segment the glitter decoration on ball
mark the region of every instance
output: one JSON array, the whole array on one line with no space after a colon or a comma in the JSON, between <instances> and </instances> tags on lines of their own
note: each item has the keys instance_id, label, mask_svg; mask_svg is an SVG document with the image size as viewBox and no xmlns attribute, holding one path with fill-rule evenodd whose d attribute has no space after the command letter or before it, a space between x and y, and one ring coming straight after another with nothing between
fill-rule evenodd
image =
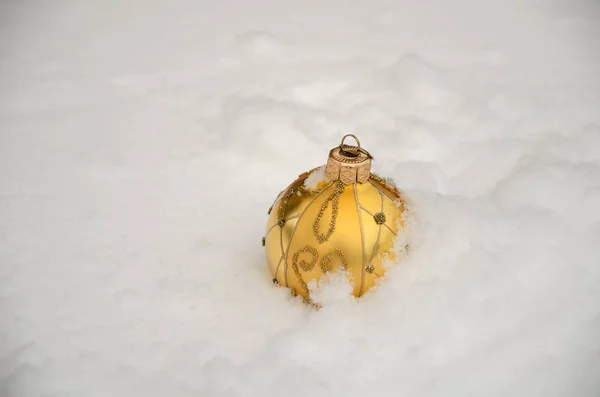
<instances>
[{"instance_id":1,"label":"glitter decoration on ball","mask_svg":"<svg viewBox=\"0 0 600 397\"><path fill-rule=\"evenodd\" d=\"M327 164L304 173L282 191L268 211L268 221L265 236L262 241L274 283L290 288L293 294L301 295L307 303L311 301L308 283L313 280L318 280L328 272L343 270L348 274L353 287L353 294L358 297L367 292L386 271L386 264L396 260L395 246L398 238L403 238L405 224L406 204L400 192L393 183L370 172L372 157L361 145L356 135L348 134L342 139L341 144L330 151ZM351 146L344 143L347 137L355 138L357 145Z\"/></svg>"}]
</instances>

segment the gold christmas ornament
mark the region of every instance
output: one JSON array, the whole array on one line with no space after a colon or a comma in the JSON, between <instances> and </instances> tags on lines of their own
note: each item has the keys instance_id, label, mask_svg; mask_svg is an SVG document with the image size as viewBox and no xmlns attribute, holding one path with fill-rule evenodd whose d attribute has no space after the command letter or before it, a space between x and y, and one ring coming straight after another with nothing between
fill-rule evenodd
<instances>
[{"instance_id":1,"label":"gold christmas ornament","mask_svg":"<svg viewBox=\"0 0 600 397\"><path fill-rule=\"evenodd\" d=\"M279 195L270 209L265 236L262 241L265 247L267 260L275 283L290 288L293 294L299 294L310 303L309 281L317 280L326 273L342 269L347 272L353 285L353 294L359 298L374 285L377 279L385 274L385 262L396 260L395 241L404 232L406 206L399 190L389 181L370 172L372 156L362 148L357 137L349 133L342 139L341 144L330 151L326 166L319 167L302 174ZM357 146L350 146L344 143L347 136L356 139Z\"/></svg>"}]
</instances>

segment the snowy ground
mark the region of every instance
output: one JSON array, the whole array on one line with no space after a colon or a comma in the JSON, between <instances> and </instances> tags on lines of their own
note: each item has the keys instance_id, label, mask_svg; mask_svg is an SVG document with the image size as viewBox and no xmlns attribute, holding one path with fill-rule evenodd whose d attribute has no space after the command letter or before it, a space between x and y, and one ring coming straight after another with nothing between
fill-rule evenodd
<instances>
[{"instance_id":1,"label":"snowy ground","mask_svg":"<svg viewBox=\"0 0 600 397\"><path fill-rule=\"evenodd\" d=\"M600 395L600 19L600 3L591 0L323 1L28 1L4 0L0 7L0 397L190 396L453 396L594 397ZM375 170L396 180L412 203L417 222L413 255L392 271L377 291L356 302L342 288L331 288L321 312L312 310L271 284L260 242L269 205L281 189L301 172L325 162L328 150L347 132L357 133L376 159Z\"/></svg>"}]
</instances>

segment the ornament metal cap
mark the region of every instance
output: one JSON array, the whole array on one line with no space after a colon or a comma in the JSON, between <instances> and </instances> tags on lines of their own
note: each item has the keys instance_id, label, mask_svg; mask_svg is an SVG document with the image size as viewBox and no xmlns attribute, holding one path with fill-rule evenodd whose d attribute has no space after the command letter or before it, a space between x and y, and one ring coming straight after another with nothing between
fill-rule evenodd
<instances>
[{"instance_id":1,"label":"ornament metal cap","mask_svg":"<svg viewBox=\"0 0 600 397\"><path fill-rule=\"evenodd\" d=\"M340 145L332 149L329 154L325 172L327 177L331 180L339 180L346 185L357 183L355 182L364 183L369 179L372 160L370 153L361 147L359 139L354 134L347 134L342 139ZM347 137L351 137L355 139L357 146L351 146L343 143Z\"/></svg>"}]
</instances>

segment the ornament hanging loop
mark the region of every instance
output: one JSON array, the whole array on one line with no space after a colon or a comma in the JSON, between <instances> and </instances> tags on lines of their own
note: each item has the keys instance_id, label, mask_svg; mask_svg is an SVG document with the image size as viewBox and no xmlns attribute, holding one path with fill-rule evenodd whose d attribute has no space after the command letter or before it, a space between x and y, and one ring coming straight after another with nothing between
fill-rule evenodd
<instances>
[{"instance_id":1,"label":"ornament hanging loop","mask_svg":"<svg viewBox=\"0 0 600 397\"><path fill-rule=\"evenodd\" d=\"M339 146L341 154L347 157L354 158L358 157L358 152L363 153L373 160L373 156L366 150L362 148L359 140L356 135L352 134L346 134L342 139ZM357 142L357 146L344 145L344 142L347 137L352 137ZM345 148L354 149L351 151L345 149Z\"/></svg>"},{"instance_id":2,"label":"ornament hanging loop","mask_svg":"<svg viewBox=\"0 0 600 397\"><path fill-rule=\"evenodd\" d=\"M342 139L340 144L340 148L342 148L344 146L344 142L347 137L352 137L356 141L358 148L361 148L361 145L359 139L353 134L345 134Z\"/></svg>"}]
</instances>

